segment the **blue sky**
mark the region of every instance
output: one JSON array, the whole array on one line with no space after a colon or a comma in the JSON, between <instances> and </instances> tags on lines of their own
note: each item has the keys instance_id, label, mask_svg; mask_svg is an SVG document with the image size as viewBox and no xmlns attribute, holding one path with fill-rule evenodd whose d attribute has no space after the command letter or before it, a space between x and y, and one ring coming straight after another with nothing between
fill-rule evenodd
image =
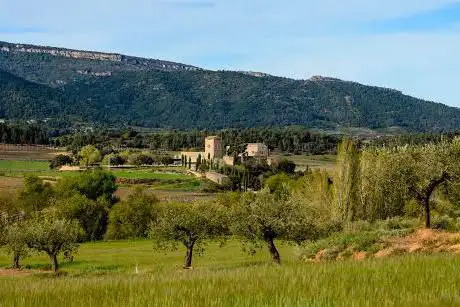
<instances>
[{"instance_id":1,"label":"blue sky","mask_svg":"<svg viewBox=\"0 0 460 307\"><path fill-rule=\"evenodd\" d=\"M248 70L267 72L276 75L302 79L315 75L325 75L368 84L395 88L411 95L460 107L460 0L314 0L103 0L58 1L53 0L0 0L0 40L122 53L133 55L176 61L211 69Z\"/></svg>"}]
</instances>

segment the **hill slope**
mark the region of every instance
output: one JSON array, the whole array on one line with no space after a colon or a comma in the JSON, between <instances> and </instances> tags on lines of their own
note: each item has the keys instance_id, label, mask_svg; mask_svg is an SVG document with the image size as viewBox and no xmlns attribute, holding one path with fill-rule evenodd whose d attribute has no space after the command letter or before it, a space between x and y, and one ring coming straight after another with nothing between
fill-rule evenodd
<instances>
[{"instance_id":1,"label":"hill slope","mask_svg":"<svg viewBox=\"0 0 460 307\"><path fill-rule=\"evenodd\" d=\"M398 126L411 131L436 131L460 129L460 109L414 98L390 89L368 86L336 79L316 77L309 80L296 80L260 74L203 70L192 66L163 61L137 58L120 55L25 45L17 45L0 42L0 69L9 72L1 74L9 79L8 88L0 87L0 95L6 90L24 94L20 100L5 97L1 101L2 117L14 119L37 119L45 117L67 116L73 120L114 125L124 124L157 127L190 128L216 128L298 124L316 128L365 127L374 129Z\"/></svg>"},{"instance_id":2,"label":"hill slope","mask_svg":"<svg viewBox=\"0 0 460 307\"><path fill-rule=\"evenodd\" d=\"M43 119L45 118L59 115L61 109L60 100L60 93L56 90L43 85L38 84L27 81L11 74L0 70L0 118L15 119Z\"/></svg>"}]
</instances>

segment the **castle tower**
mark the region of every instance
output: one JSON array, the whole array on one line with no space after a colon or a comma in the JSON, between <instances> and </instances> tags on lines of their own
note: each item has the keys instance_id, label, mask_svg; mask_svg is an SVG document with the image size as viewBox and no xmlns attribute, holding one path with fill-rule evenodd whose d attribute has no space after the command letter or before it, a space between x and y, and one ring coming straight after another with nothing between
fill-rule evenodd
<instances>
[{"instance_id":1,"label":"castle tower","mask_svg":"<svg viewBox=\"0 0 460 307\"><path fill-rule=\"evenodd\" d=\"M219 136L210 136L205 139L205 159L216 159L216 158L220 159L223 157L223 153L222 140Z\"/></svg>"}]
</instances>

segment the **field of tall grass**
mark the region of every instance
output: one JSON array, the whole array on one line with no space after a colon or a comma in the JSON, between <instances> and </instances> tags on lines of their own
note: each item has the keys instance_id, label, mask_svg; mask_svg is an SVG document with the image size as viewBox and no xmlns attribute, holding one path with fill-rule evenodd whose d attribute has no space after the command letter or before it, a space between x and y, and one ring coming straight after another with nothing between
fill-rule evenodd
<instances>
[{"instance_id":1,"label":"field of tall grass","mask_svg":"<svg viewBox=\"0 0 460 307\"><path fill-rule=\"evenodd\" d=\"M0 277L0 306L451 306L460 304L460 277L458 273L460 258L448 254L435 256L421 255L359 261L348 261L316 263L301 263L298 257L300 251L293 247L283 245L280 249L284 264L277 266L269 263L269 257L264 249L254 257L242 252L238 242L232 241L222 248L211 243L205 256L195 258L193 271L181 269L184 251L163 253L153 251L151 241L132 242L107 242L83 244L73 263L63 263L61 274L37 273L29 276L13 277ZM35 255L24 260L24 265L36 270L44 269L48 266L46 257ZM9 258L0 256L0 267L7 267Z\"/></svg>"}]
</instances>

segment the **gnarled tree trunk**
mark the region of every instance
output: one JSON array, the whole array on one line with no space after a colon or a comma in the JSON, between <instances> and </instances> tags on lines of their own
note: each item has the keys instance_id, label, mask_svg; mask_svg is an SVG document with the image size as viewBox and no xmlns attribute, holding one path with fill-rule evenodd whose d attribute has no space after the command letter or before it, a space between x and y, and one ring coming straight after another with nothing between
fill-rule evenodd
<instances>
[{"instance_id":1,"label":"gnarled tree trunk","mask_svg":"<svg viewBox=\"0 0 460 307\"><path fill-rule=\"evenodd\" d=\"M274 243L275 234L274 232L270 230L266 230L265 232L264 230L264 240L266 241L267 245L268 248L274 262L278 264L282 264L281 263L280 255Z\"/></svg>"},{"instance_id":2,"label":"gnarled tree trunk","mask_svg":"<svg viewBox=\"0 0 460 307\"><path fill-rule=\"evenodd\" d=\"M12 268L15 269L19 269L20 267L20 254L16 252L14 252L13 255L13 259Z\"/></svg>"},{"instance_id":3,"label":"gnarled tree trunk","mask_svg":"<svg viewBox=\"0 0 460 307\"><path fill-rule=\"evenodd\" d=\"M58 265L57 254L49 254L49 256L51 263L53 272L58 272L59 267Z\"/></svg>"},{"instance_id":4,"label":"gnarled tree trunk","mask_svg":"<svg viewBox=\"0 0 460 307\"><path fill-rule=\"evenodd\" d=\"M430 202L429 198L427 198L424 200L425 214L425 228L427 229L431 228L431 219L430 206L429 202Z\"/></svg>"},{"instance_id":5,"label":"gnarled tree trunk","mask_svg":"<svg viewBox=\"0 0 460 307\"><path fill-rule=\"evenodd\" d=\"M430 202L431 196L437 187L443 183L451 178L447 172L443 172L441 176L437 178L432 179L426 187L421 191L420 191L413 187L410 189L414 197L418 201L419 205L423 207L425 212L425 228L431 228L431 223Z\"/></svg>"},{"instance_id":6,"label":"gnarled tree trunk","mask_svg":"<svg viewBox=\"0 0 460 307\"><path fill-rule=\"evenodd\" d=\"M184 269L190 269L192 268L193 250L196 240L190 240L186 245L187 250L186 253L184 265Z\"/></svg>"}]
</instances>

